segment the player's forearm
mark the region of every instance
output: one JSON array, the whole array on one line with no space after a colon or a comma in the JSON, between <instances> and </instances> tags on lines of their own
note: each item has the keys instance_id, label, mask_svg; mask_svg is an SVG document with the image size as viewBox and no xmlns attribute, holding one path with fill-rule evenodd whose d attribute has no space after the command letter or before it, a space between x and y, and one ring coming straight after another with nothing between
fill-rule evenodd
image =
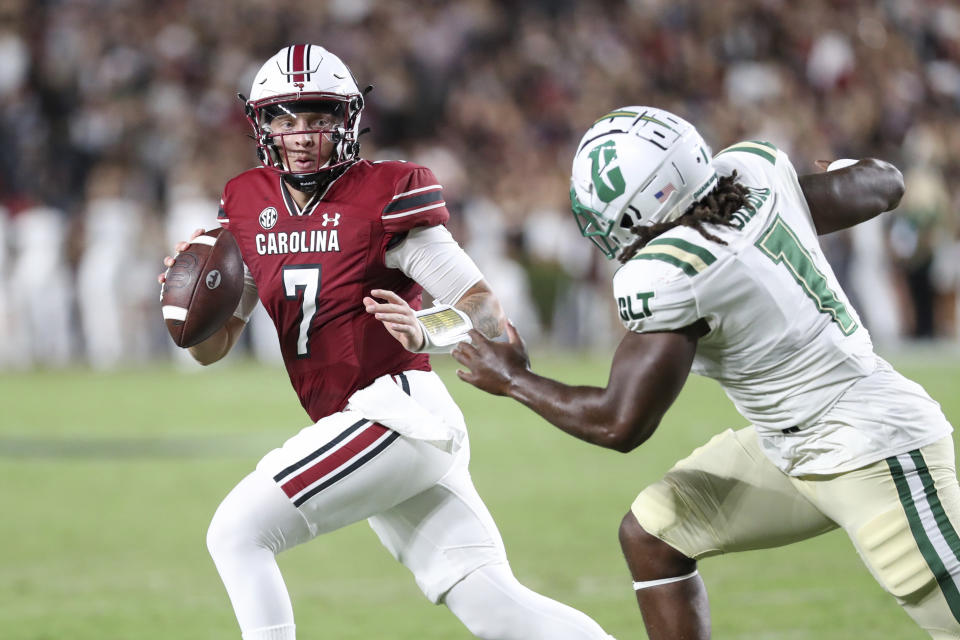
<instances>
[{"instance_id":1,"label":"player's forearm","mask_svg":"<svg viewBox=\"0 0 960 640\"><path fill-rule=\"evenodd\" d=\"M475 291L471 288L454 306L468 315L475 328L488 338L495 338L501 335L506 318L499 302L495 295L489 290Z\"/></svg>"},{"instance_id":2,"label":"player's forearm","mask_svg":"<svg viewBox=\"0 0 960 640\"><path fill-rule=\"evenodd\" d=\"M637 428L635 416L622 416L616 407L612 406L607 390L596 387L567 385L526 370L512 376L507 395L528 407L553 425L572 436L598 446L623 452L630 451L644 441L654 430L658 421L641 429Z\"/></svg>"},{"instance_id":3,"label":"player's forearm","mask_svg":"<svg viewBox=\"0 0 960 640\"><path fill-rule=\"evenodd\" d=\"M799 181L808 204L818 233L822 235L853 226L895 208L899 203L904 191L903 175L895 166L884 161L871 158L865 158L848 167L827 172L800 176Z\"/></svg>"}]
</instances>

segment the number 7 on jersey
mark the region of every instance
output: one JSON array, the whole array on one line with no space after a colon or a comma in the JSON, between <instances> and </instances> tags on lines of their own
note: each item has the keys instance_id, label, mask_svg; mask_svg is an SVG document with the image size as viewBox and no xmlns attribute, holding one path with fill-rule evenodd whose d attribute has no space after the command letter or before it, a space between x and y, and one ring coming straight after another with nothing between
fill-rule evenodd
<instances>
[{"instance_id":1,"label":"number 7 on jersey","mask_svg":"<svg viewBox=\"0 0 960 640\"><path fill-rule=\"evenodd\" d=\"M762 252L776 264L785 264L793 278L802 288L805 293L815 304L819 312L826 314L837 324L844 335L850 335L859 327L843 303L831 289L825 276L816 266L811 256L803 246L793 230L778 215L755 244Z\"/></svg>"},{"instance_id":2,"label":"number 7 on jersey","mask_svg":"<svg viewBox=\"0 0 960 640\"><path fill-rule=\"evenodd\" d=\"M321 285L321 264L309 264L305 265L291 265L282 267L282 278L286 300L300 300L299 332L297 342L297 358L304 359L310 357L308 332L319 307L319 293Z\"/></svg>"}]
</instances>

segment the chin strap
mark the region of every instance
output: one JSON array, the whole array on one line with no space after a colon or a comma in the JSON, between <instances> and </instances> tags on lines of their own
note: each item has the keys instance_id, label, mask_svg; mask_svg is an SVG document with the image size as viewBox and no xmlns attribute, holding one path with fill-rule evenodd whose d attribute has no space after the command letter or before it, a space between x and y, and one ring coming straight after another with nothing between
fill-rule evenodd
<instances>
[{"instance_id":1,"label":"chin strap","mask_svg":"<svg viewBox=\"0 0 960 640\"><path fill-rule=\"evenodd\" d=\"M306 176L294 174L281 174L284 181L292 187L300 191L309 192L323 192L331 183L342 175L354 162L350 162L333 169L312 174L307 174Z\"/></svg>"},{"instance_id":2,"label":"chin strap","mask_svg":"<svg viewBox=\"0 0 960 640\"><path fill-rule=\"evenodd\" d=\"M633 582L633 589L636 591L682 581L686 580L698 575L698 570L695 569L694 571L688 574L680 576L649 581L644 581L640 582L636 581Z\"/></svg>"}]
</instances>

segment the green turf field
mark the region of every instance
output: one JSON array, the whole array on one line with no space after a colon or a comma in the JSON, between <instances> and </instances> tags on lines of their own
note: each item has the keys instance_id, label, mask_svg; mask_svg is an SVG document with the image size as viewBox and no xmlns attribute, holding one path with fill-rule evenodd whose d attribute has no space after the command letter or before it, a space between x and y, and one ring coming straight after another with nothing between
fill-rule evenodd
<instances>
[{"instance_id":1,"label":"green turf field","mask_svg":"<svg viewBox=\"0 0 960 640\"><path fill-rule=\"evenodd\" d=\"M82 371L0 375L0 638L8 640L210 640L239 638L232 611L205 548L205 530L218 501L265 453L307 422L282 371L236 361L188 374L168 367L106 375ZM651 441L628 456L598 449L565 436L511 401L487 396L455 380L449 358L439 367L467 417L473 444L473 478L501 528L515 572L527 586L585 610L620 640L645 637L617 542L617 525L637 492L715 431L743 424L715 383L694 377ZM700 567L711 594L715 639L781 640L918 639L926 637L872 581L843 534L832 533L790 548L705 560ZM393 562L364 522L290 551L279 558L294 599L300 639L454 639L470 637L448 612L425 601L404 568ZM955 424L960 422L960 360L903 358L893 360L938 398ZM534 358L535 368L570 382L606 382L606 359L570 356Z\"/></svg>"}]
</instances>

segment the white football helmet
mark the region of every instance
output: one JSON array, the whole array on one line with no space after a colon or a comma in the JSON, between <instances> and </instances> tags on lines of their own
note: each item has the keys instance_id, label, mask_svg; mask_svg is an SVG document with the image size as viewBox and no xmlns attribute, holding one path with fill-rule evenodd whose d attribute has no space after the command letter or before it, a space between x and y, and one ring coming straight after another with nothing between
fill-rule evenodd
<instances>
[{"instance_id":1,"label":"white football helmet","mask_svg":"<svg viewBox=\"0 0 960 640\"><path fill-rule=\"evenodd\" d=\"M711 160L712 152L695 128L688 122L662 109L640 106L628 106L610 112L594 122L582 138L573 161L570 196L573 213L582 234L592 240L610 260L635 238L630 229L637 225L648 225L675 220L717 184L718 177Z\"/></svg>"},{"instance_id":2,"label":"white football helmet","mask_svg":"<svg viewBox=\"0 0 960 640\"><path fill-rule=\"evenodd\" d=\"M280 173L296 188L303 191L311 191L338 174L359 156L359 125L364 99L349 68L335 55L318 45L299 44L286 47L265 62L254 79L249 100L240 95L245 102L245 113L253 129L258 148L258 156L262 164ZM305 133L329 135L335 144L333 154L327 162L308 171L292 171L280 139L286 135L301 135ZM271 131L270 122L277 116L285 113L292 114L305 111L335 114L340 123L332 129L286 132Z\"/></svg>"}]
</instances>

